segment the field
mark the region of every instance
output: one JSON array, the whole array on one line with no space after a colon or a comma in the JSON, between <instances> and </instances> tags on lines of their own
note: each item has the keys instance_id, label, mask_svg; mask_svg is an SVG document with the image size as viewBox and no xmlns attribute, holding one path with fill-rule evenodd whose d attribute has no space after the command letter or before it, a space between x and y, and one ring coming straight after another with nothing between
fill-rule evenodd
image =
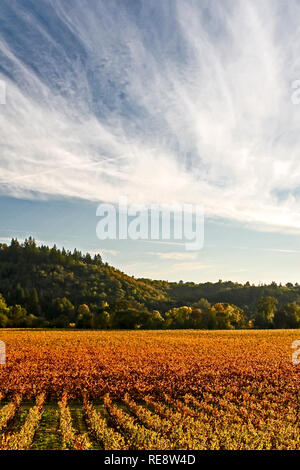
<instances>
[{"instance_id":1,"label":"field","mask_svg":"<svg viewBox=\"0 0 300 470\"><path fill-rule=\"evenodd\" d=\"M291 343L299 337L299 332L290 330L253 331L73 331L0 330L0 339L7 344L7 364L0 367L0 449L194 449L300 449L300 431L299 426L300 396L299 388L300 366L293 365Z\"/></svg>"}]
</instances>

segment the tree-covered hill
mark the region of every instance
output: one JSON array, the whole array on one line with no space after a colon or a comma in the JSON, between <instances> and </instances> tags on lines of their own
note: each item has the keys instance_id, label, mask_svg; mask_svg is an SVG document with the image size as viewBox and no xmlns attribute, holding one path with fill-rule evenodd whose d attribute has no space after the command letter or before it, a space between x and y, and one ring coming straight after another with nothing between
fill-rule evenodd
<instances>
[{"instance_id":1,"label":"tree-covered hill","mask_svg":"<svg viewBox=\"0 0 300 470\"><path fill-rule=\"evenodd\" d=\"M43 317L51 321L65 313L62 308L58 307L59 299L67 299L73 306L75 311L78 306L84 304L88 305L91 310L97 311L107 304L112 305L123 300L138 303L152 309L159 303L168 303L169 299L165 291L143 280L137 280L102 262L101 255L96 255L92 258L88 253L84 255L76 249L72 252L55 248L57 247L37 246L34 239L30 238L22 244L13 239L10 246L0 243L0 291L9 305L18 304L37 317Z\"/></svg>"},{"instance_id":2,"label":"tree-covered hill","mask_svg":"<svg viewBox=\"0 0 300 470\"><path fill-rule=\"evenodd\" d=\"M21 244L14 238L10 245L0 244L0 327L76 327L89 328L230 328L255 326L262 327L295 327L300 326L300 288L299 284L251 286L248 282L244 285L232 282L205 283L199 284L191 282L170 283L166 281L139 279L129 276L103 262L100 255L83 254L77 250L73 252L46 246L37 246L34 239L30 238Z\"/></svg>"}]
</instances>

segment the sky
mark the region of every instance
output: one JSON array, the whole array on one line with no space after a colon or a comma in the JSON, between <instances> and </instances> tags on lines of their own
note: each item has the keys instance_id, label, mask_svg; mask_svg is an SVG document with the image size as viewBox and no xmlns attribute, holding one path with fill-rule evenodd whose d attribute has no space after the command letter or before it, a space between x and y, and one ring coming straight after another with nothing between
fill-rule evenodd
<instances>
[{"instance_id":1,"label":"sky","mask_svg":"<svg viewBox=\"0 0 300 470\"><path fill-rule=\"evenodd\" d=\"M165 0L161 2L154 0L0 0L0 94L5 90L5 100L0 98L0 227L0 241L5 242L12 237L24 238L31 235L41 242L102 254L104 260L132 275L162 279L202 282L232 279L241 282L299 282L300 182L299 146L300 124L300 0L255 0L248 2L241 0ZM204 208L204 246L200 251L187 252L183 242L156 240L100 240L96 237L97 208L100 203L117 204L122 195L132 204L190 204Z\"/></svg>"}]
</instances>

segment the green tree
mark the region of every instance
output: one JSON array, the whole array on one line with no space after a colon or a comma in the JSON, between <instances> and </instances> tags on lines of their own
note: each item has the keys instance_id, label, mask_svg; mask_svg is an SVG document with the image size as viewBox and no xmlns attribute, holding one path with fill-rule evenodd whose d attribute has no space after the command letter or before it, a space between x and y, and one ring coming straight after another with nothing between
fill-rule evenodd
<instances>
[{"instance_id":1,"label":"green tree","mask_svg":"<svg viewBox=\"0 0 300 470\"><path fill-rule=\"evenodd\" d=\"M105 310L101 310L97 312L96 312L94 316L94 328L99 329L106 329L110 328L111 322L111 318L109 312Z\"/></svg>"},{"instance_id":2,"label":"green tree","mask_svg":"<svg viewBox=\"0 0 300 470\"><path fill-rule=\"evenodd\" d=\"M77 312L78 314L76 323L78 328L85 329L89 329L94 327L94 318L87 304L81 304L78 308Z\"/></svg>"},{"instance_id":3,"label":"green tree","mask_svg":"<svg viewBox=\"0 0 300 470\"><path fill-rule=\"evenodd\" d=\"M146 328L148 327L150 314L148 310L141 304L135 301L119 300L109 307L112 315L112 327L119 329L133 329Z\"/></svg>"},{"instance_id":4,"label":"green tree","mask_svg":"<svg viewBox=\"0 0 300 470\"><path fill-rule=\"evenodd\" d=\"M149 321L148 328L153 329L159 329L163 328L164 322L165 321L164 319L158 310L153 310L151 315L149 317Z\"/></svg>"},{"instance_id":5,"label":"green tree","mask_svg":"<svg viewBox=\"0 0 300 470\"><path fill-rule=\"evenodd\" d=\"M202 312L201 308L195 308L193 307L190 315L190 319L189 323L191 328L198 329L202 327L203 311Z\"/></svg>"},{"instance_id":6,"label":"green tree","mask_svg":"<svg viewBox=\"0 0 300 470\"><path fill-rule=\"evenodd\" d=\"M73 320L74 318L75 309L73 304L72 304L70 300L65 297L61 298L57 298L53 300L52 305L52 316L54 317L58 316L62 316L67 318L69 322Z\"/></svg>"},{"instance_id":7,"label":"green tree","mask_svg":"<svg viewBox=\"0 0 300 470\"><path fill-rule=\"evenodd\" d=\"M197 308L201 309L202 312L207 311L209 311L211 309L211 305L209 301L208 303L208 300L204 298L201 298L199 301L194 303L193 306Z\"/></svg>"},{"instance_id":8,"label":"green tree","mask_svg":"<svg viewBox=\"0 0 300 470\"><path fill-rule=\"evenodd\" d=\"M13 302L20 305L24 305L25 301L25 295L24 290L20 284L19 282L16 287L15 296L15 302Z\"/></svg>"},{"instance_id":9,"label":"green tree","mask_svg":"<svg viewBox=\"0 0 300 470\"><path fill-rule=\"evenodd\" d=\"M62 314L54 318L52 322L52 326L56 328L68 328L70 325L70 320L66 315Z\"/></svg>"},{"instance_id":10,"label":"green tree","mask_svg":"<svg viewBox=\"0 0 300 470\"><path fill-rule=\"evenodd\" d=\"M192 307L184 306L182 307L174 308L168 311L165 316L166 317L165 322L165 328L169 328L182 329L187 328L190 326L190 322L192 311Z\"/></svg>"},{"instance_id":11,"label":"green tree","mask_svg":"<svg viewBox=\"0 0 300 470\"><path fill-rule=\"evenodd\" d=\"M193 309L191 315L191 322L190 327L197 329L212 329L215 327L215 323L213 320L213 316L211 312L211 305L206 299L202 298L193 304Z\"/></svg>"},{"instance_id":12,"label":"green tree","mask_svg":"<svg viewBox=\"0 0 300 470\"><path fill-rule=\"evenodd\" d=\"M0 312L0 328L6 328L8 325L9 320L7 316L7 315L3 314L5 313Z\"/></svg>"},{"instance_id":13,"label":"green tree","mask_svg":"<svg viewBox=\"0 0 300 470\"><path fill-rule=\"evenodd\" d=\"M9 319L9 326L14 327L24 327L31 326L30 323L27 313L26 309L22 307L19 305L15 305L11 307L10 306L8 315Z\"/></svg>"},{"instance_id":14,"label":"green tree","mask_svg":"<svg viewBox=\"0 0 300 470\"><path fill-rule=\"evenodd\" d=\"M1 328L5 328L8 324L8 319L9 309L6 304L6 302L2 294L0 294L0 326Z\"/></svg>"},{"instance_id":15,"label":"green tree","mask_svg":"<svg viewBox=\"0 0 300 470\"><path fill-rule=\"evenodd\" d=\"M212 314L215 316L216 324L216 329L230 329L241 328L245 327L246 322L246 318L243 310L236 306L231 304L225 303L216 303L211 310Z\"/></svg>"},{"instance_id":16,"label":"green tree","mask_svg":"<svg viewBox=\"0 0 300 470\"><path fill-rule=\"evenodd\" d=\"M275 328L290 328L292 329L300 327L300 306L295 302L291 302L293 303L288 303L282 306L275 312L274 319L274 324Z\"/></svg>"},{"instance_id":17,"label":"green tree","mask_svg":"<svg viewBox=\"0 0 300 470\"><path fill-rule=\"evenodd\" d=\"M0 313L7 314L9 309L8 308L4 297L1 293L0 296Z\"/></svg>"},{"instance_id":18,"label":"green tree","mask_svg":"<svg viewBox=\"0 0 300 470\"><path fill-rule=\"evenodd\" d=\"M39 299L38 294L36 288L33 288L30 293L27 300L26 305L27 308L30 313L36 316L39 316L41 313L41 308L39 304Z\"/></svg>"},{"instance_id":19,"label":"green tree","mask_svg":"<svg viewBox=\"0 0 300 470\"><path fill-rule=\"evenodd\" d=\"M0 328L4 328L7 326L8 322L8 317L9 309L6 304L6 302L2 294L0 294Z\"/></svg>"},{"instance_id":20,"label":"green tree","mask_svg":"<svg viewBox=\"0 0 300 470\"><path fill-rule=\"evenodd\" d=\"M255 327L262 328L272 328L275 314L277 308L278 300L274 297L268 296L260 299L258 302L254 319L254 323Z\"/></svg>"}]
</instances>

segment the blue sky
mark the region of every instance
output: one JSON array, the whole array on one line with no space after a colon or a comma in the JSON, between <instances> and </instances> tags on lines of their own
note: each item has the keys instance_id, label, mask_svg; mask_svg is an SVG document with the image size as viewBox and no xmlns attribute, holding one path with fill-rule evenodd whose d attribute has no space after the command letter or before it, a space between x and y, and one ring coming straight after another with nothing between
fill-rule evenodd
<instances>
[{"instance_id":1,"label":"blue sky","mask_svg":"<svg viewBox=\"0 0 300 470\"><path fill-rule=\"evenodd\" d=\"M291 0L286 4L279 0L252 1L224 0L195 1L81 0L0 0L0 80L6 84L6 104L0 105L0 189L1 241L17 236L21 239L31 234L41 241L102 253L105 260L133 275L168 279L202 281L224 279L255 282L298 281L300 212L300 175L299 154L300 108L293 99L293 84L300 79L300 29L299 25L300 1ZM99 241L96 236L96 208L100 201L116 203L120 196L126 196L130 202L149 205L155 203L202 204L205 211L205 247L198 252L187 253L180 244L145 241Z\"/></svg>"}]
</instances>

